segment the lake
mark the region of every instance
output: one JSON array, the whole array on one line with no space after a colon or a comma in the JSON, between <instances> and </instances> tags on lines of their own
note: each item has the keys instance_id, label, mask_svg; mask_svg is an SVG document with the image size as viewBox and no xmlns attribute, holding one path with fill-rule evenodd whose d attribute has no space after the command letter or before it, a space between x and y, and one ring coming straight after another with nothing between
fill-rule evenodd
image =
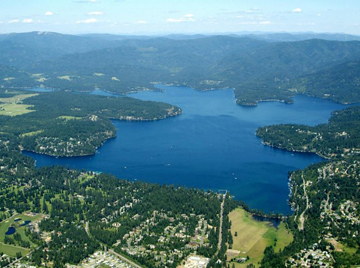
<instances>
[{"instance_id":1,"label":"lake","mask_svg":"<svg viewBox=\"0 0 360 268\"><path fill-rule=\"evenodd\" d=\"M243 200L252 208L262 209L266 212L272 211L287 214L292 212L287 202L289 193L288 184L288 172L305 167L323 160L314 154L302 153L294 153L268 147L261 144L261 140L254 135L258 127L271 124L290 123L313 125L327 122L332 111L346 107L329 101L303 96L294 96L295 103L290 105L277 102L262 102L256 107L244 107L236 105L233 90L229 89L203 92L184 87L156 86L166 92L141 92L129 95L138 99L162 101L176 105L183 109L182 115L164 120L151 122L138 122L112 121L118 130L116 138L107 141L94 156L66 158L58 158L26 152L36 160L37 166L62 165L74 168L113 173L120 178L170 184L214 190L227 189L235 198Z\"/></svg>"}]
</instances>

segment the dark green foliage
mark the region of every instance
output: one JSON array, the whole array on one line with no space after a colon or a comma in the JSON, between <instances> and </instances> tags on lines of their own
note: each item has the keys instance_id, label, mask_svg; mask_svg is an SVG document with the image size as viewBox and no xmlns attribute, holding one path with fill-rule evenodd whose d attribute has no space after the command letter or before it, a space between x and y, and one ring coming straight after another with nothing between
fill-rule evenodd
<instances>
[{"instance_id":1,"label":"dark green foliage","mask_svg":"<svg viewBox=\"0 0 360 268\"><path fill-rule=\"evenodd\" d=\"M360 107L355 106L340 111L334 112L328 124L322 124L314 127L299 125L279 125L262 127L257 130L256 134L263 139L265 144L276 147L293 151L313 152L328 158L337 158L350 156L359 154L360 140L359 132L360 134Z\"/></svg>"},{"instance_id":2,"label":"dark green foliage","mask_svg":"<svg viewBox=\"0 0 360 268\"><path fill-rule=\"evenodd\" d=\"M34 33L0 36L1 63L6 66L0 67L0 78L15 77L11 80L0 80L3 86L19 87L44 86L65 90L84 91L88 92L98 88L121 94L147 89L153 89L152 82L185 85L201 90L220 88L234 88L237 102L242 105L256 105L259 100L279 100L291 104L293 92L298 92L323 97L342 102L360 102L356 77L357 63L350 63L359 60L360 42L354 41L349 42L329 41L316 39L293 42L271 42L261 41L259 37L211 36L212 37L185 38L176 40L167 38L142 38L122 40L115 38L106 38L99 36L72 36L53 33L42 34ZM289 88L296 89L289 92Z\"/></svg>"},{"instance_id":3,"label":"dark green foliage","mask_svg":"<svg viewBox=\"0 0 360 268\"><path fill-rule=\"evenodd\" d=\"M354 103L359 102L360 98L360 63L358 60L353 62L346 62L331 68L317 72L317 73L302 77L296 80L292 86L296 88L298 92L317 97L330 99L342 103Z\"/></svg>"},{"instance_id":4,"label":"dark green foliage","mask_svg":"<svg viewBox=\"0 0 360 268\"><path fill-rule=\"evenodd\" d=\"M34 112L21 115L14 117L4 116L0 116L0 131L9 137L13 135L12 140L17 142L26 150L57 156L67 156L90 155L95 153L95 149L102 145L106 140L115 136L116 132L115 128L109 119L134 120L142 121L163 119L169 116L173 116L181 113L181 109L175 106L159 102L143 101L127 97L119 98L88 95L89 94L75 94L67 92L52 92L43 94L23 100L25 104L32 105ZM6 96L5 90L0 90Z\"/></svg>"},{"instance_id":5,"label":"dark green foliage","mask_svg":"<svg viewBox=\"0 0 360 268\"><path fill-rule=\"evenodd\" d=\"M102 40L100 39L82 36L67 35L50 32L31 32L27 33L16 33L0 35L0 61L4 64L21 68L25 67L35 62L54 58L65 54L76 53L81 53L104 48L116 46L118 42Z\"/></svg>"}]
</instances>

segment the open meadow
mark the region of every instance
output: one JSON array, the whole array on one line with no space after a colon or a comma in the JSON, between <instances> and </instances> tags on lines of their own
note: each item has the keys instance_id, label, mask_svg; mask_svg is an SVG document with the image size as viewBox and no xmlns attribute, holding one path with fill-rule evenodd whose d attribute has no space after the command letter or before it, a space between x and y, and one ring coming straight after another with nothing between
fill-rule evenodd
<instances>
[{"instance_id":1,"label":"open meadow","mask_svg":"<svg viewBox=\"0 0 360 268\"><path fill-rule=\"evenodd\" d=\"M291 242L293 238L291 233L286 228L283 222L279 225L277 230L270 222L254 220L250 213L239 207L232 211L229 215L231 222L231 231L233 238L233 243L232 250L228 252L228 260L235 258L235 267L245 267L252 262L257 268L259 266L258 262L260 262L263 256L264 249L268 246L274 246L275 251L277 252L282 249ZM249 260L241 264L236 262L236 258L241 258L249 256Z\"/></svg>"},{"instance_id":2,"label":"open meadow","mask_svg":"<svg viewBox=\"0 0 360 268\"><path fill-rule=\"evenodd\" d=\"M14 116L21 115L27 113L32 112L31 107L33 106L22 104L22 100L38 95L36 94L20 94L7 98L0 98L0 115Z\"/></svg>"}]
</instances>

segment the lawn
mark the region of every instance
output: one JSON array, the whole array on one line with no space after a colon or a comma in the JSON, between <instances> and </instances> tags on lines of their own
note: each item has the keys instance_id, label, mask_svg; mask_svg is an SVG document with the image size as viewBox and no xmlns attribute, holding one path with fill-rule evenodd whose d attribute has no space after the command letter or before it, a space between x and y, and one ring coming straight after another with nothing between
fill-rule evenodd
<instances>
[{"instance_id":1,"label":"lawn","mask_svg":"<svg viewBox=\"0 0 360 268\"><path fill-rule=\"evenodd\" d=\"M281 223L277 230L268 222L262 222L254 220L250 214L241 208L238 208L231 212L229 216L232 223L231 227L231 231L233 238L233 244L232 249L241 252L236 256L245 257L249 256L250 260L243 264L235 263L235 267L245 267L252 262L257 267L259 266L258 262L260 262L263 256L264 249L268 246L272 245L275 246L275 251L278 251L288 245L292 240L292 236L285 227L285 223ZM235 236L235 232L237 232L237 236ZM275 239L277 240L275 244Z\"/></svg>"},{"instance_id":2,"label":"lawn","mask_svg":"<svg viewBox=\"0 0 360 268\"><path fill-rule=\"evenodd\" d=\"M0 252L1 252L9 256L13 256L12 257L16 256L16 253L21 252L22 256L27 255L30 251L31 250L27 249L11 245L6 245L1 242L0 243Z\"/></svg>"}]
</instances>

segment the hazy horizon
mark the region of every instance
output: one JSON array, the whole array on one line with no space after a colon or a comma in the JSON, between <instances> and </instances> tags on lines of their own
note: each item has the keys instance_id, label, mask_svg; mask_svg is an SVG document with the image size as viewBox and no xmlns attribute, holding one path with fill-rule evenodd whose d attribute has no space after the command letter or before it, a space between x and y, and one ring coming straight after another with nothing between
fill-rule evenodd
<instances>
[{"instance_id":1,"label":"hazy horizon","mask_svg":"<svg viewBox=\"0 0 360 268\"><path fill-rule=\"evenodd\" d=\"M360 11L360 2L353 0L347 0L342 2L321 0L317 1L303 0L305 1L258 0L249 2L240 0L201 0L195 1L185 0L181 1L165 0L152 1L136 0L65 0L61 1L39 0L28 1L24 0L11 1L3 0L0 4L2 12L0 19L0 33L43 31L70 34L104 33L122 35L214 34L231 34L241 32L285 32L290 33L305 32L360 35L360 24L358 18Z\"/></svg>"},{"instance_id":2,"label":"hazy horizon","mask_svg":"<svg viewBox=\"0 0 360 268\"><path fill-rule=\"evenodd\" d=\"M217 32L201 33L203 32L195 33L185 33L187 32L181 33L182 32L176 33L169 32L167 33L119 33L101 32L77 33L73 33L54 31L44 31L34 30L31 31L0 33L0 35L19 34L34 33L43 34L48 33L52 33L66 35L82 36L83 35L103 35L126 36L152 37L173 36L215 36L219 35L228 36L235 35L239 36L246 35L270 35L274 34L274 35L278 34L301 35L347 35L351 36L360 37L360 34L350 34L343 32L314 32L310 31L288 32L283 31L281 32L276 32L268 31L270 32L254 31L228 32Z\"/></svg>"}]
</instances>

